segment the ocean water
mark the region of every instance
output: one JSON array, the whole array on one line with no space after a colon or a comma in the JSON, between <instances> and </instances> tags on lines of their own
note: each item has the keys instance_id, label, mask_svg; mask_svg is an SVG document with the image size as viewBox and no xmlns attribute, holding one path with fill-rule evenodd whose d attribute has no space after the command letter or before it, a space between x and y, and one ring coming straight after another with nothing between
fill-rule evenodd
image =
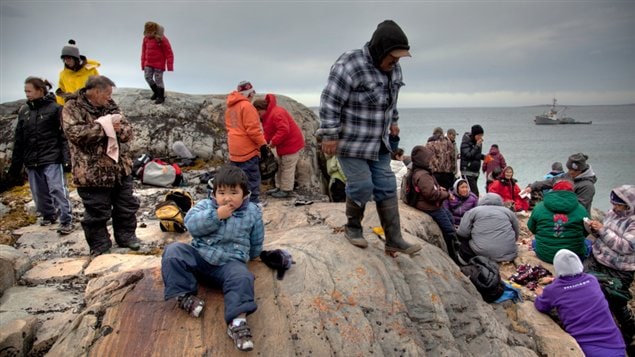
<instances>
[{"instance_id":1,"label":"ocean water","mask_svg":"<svg viewBox=\"0 0 635 357\"><path fill-rule=\"evenodd\" d=\"M414 146L425 143L435 127L442 127L445 133L451 127L457 131L457 146L459 146L464 133L470 130L472 124L480 124L485 129L483 151L485 155L492 144L497 144L507 163L513 167L515 172L514 176L522 187L543 177L549 170L553 161L559 161L565 164L570 154L581 152L590 157L586 163L590 164L598 179L596 183L596 194L593 201L593 207L605 211L611 207L608 197L612 188L624 184L635 184L635 104L622 106L583 106L567 108L566 114L578 121L592 121L592 125L535 125L533 121L535 116L544 112L548 107L484 108L424 108L420 109L406 108L400 109L400 145L408 155ZM484 178L482 174L479 178L479 189L483 192Z\"/></svg>"}]
</instances>

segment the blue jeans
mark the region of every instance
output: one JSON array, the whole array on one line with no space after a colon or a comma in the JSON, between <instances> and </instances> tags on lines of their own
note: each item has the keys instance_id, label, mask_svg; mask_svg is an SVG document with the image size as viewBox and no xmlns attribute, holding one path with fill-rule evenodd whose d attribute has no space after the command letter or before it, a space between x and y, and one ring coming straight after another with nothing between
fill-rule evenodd
<instances>
[{"instance_id":1,"label":"blue jeans","mask_svg":"<svg viewBox=\"0 0 635 357\"><path fill-rule=\"evenodd\" d=\"M221 289L224 295L224 319L227 324L242 313L251 314L257 310L257 306L254 300L254 275L248 269L245 263L238 261L232 261L220 266L210 264L201 256L195 248L188 244L177 242L165 247L162 259L161 269L164 285L164 296L165 300L186 294L196 294L198 282Z\"/></svg>"},{"instance_id":2,"label":"blue jeans","mask_svg":"<svg viewBox=\"0 0 635 357\"><path fill-rule=\"evenodd\" d=\"M27 167L28 179L32 195L36 205L37 210L44 219L53 220L57 219L57 211L59 211L60 224L68 224L72 223L71 207L70 203L62 166L61 164L50 164L32 168Z\"/></svg>"},{"instance_id":3,"label":"blue jeans","mask_svg":"<svg viewBox=\"0 0 635 357\"><path fill-rule=\"evenodd\" d=\"M231 164L240 168L246 173L248 180L248 187L250 191L250 202L255 203L260 203L259 196L260 192L261 176L259 164L260 160L258 156L256 156L244 162L237 162L231 161Z\"/></svg>"},{"instance_id":4,"label":"blue jeans","mask_svg":"<svg viewBox=\"0 0 635 357\"><path fill-rule=\"evenodd\" d=\"M423 211L431 216L438 225L442 233L449 254L452 259L455 259L454 255L456 254L455 249L455 244L457 244L456 237L456 231L453 222L452 214L448 210L441 206L439 209L432 211Z\"/></svg>"},{"instance_id":5,"label":"blue jeans","mask_svg":"<svg viewBox=\"0 0 635 357\"><path fill-rule=\"evenodd\" d=\"M390 152L380 152L378 161L357 158L345 157L338 157L342 169L347 179L346 186L346 193L349 198L355 202L358 206L362 207L373 198L377 202L381 202L385 200L396 196L396 178L390 167Z\"/></svg>"}]
</instances>

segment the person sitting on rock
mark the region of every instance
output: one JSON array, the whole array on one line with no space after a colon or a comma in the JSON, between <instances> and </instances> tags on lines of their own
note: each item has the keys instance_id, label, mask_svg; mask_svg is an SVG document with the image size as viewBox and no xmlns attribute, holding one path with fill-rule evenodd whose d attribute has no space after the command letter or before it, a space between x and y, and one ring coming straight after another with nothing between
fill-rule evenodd
<instances>
[{"instance_id":1,"label":"person sitting on rock","mask_svg":"<svg viewBox=\"0 0 635 357\"><path fill-rule=\"evenodd\" d=\"M454 226L459 226L461 220L465 213L478 205L478 197L470 191L469 184L466 179L460 178L455 181L455 182L451 191L451 197L443 203L444 207L452 214Z\"/></svg>"},{"instance_id":2,"label":"person sitting on rock","mask_svg":"<svg viewBox=\"0 0 635 357\"><path fill-rule=\"evenodd\" d=\"M478 206L468 211L463 217L457 231L460 242L458 258L461 263L465 265L472 258L478 255L487 257L498 262L510 261L516 258L518 251L516 243L520 233L519 223L514 213L510 210L503 206L503 202L500 196L494 193L486 193L479 201Z\"/></svg>"},{"instance_id":3,"label":"person sitting on rock","mask_svg":"<svg viewBox=\"0 0 635 357\"><path fill-rule=\"evenodd\" d=\"M611 310L619 323L622 334L628 346L629 355L635 355L635 346L633 340L635 333L635 321L628 305L632 297L629 288L632 284L635 272L635 185L623 185L613 189L610 194L610 201L613 207L606 214L603 222L593 220L587 223L595 239L592 248L592 254L585 262L585 269L591 273L599 273L621 282L622 287L617 290L614 283L612 286L601 284Z\"/></svg>"},{"instance_id":4,"label":"person sitting on rock","mask_svg":"<svg viewBox=\"0 0 635 357\"><path fill-rule=\"evenodd\" d=\"M535 309L543 313L548 313L555 308L565 330L577 341L585 356L590 357L625 356L625 344L612 316L607 301L602 293L599 282L595 276L583 272L583 266L577 254L567 249L561 249L555 254L554 263L556 277L554 281L543 289L539 288L535 291L539 295L534 302Z\"/></svg>"},{"instance_id":5,"label":"person sitting on rock","mask_svg":"<svg viewBox=\"0 0 635 357\"><path fill-rule=\"evenodd\" d=\"M511 208L516 212L525 211L529 210L529 201L526 199L520 196L521 189L517 183L517 180L513 178L514 172L512 166L506 166L498 177L491 185L489 188L489 192L496 193L502 197L504 205Z\"/></svg>"},{"instance_id":6,"label":"person sitting on rock","mask_svg":"<svg viewBox=\"0 0 635 357\"><path fill-rule=\"evenodd\" d=\"M554 162L551 167L551 171L547 173L544 177L545 181L550 179L559 177L563 175L564 175L564 173L563 166L561 162Z\"/></svg>"},{"instance_id":7,"label":"person sitting on rock","mask_svg":"<svg viewBox=\"0 0 635 357\"><path fill-rule=\"evenodd\" d=\"M544 200L535 206L527 223L528 229L535 235L534 250L538 258L548 263L552 263L554 255L561 249L567 249L574 252L583 259L587 256L587 248L585 243L586 233L583 221L587 214L586 209L578 201L573 189L573 184L566 179L558 182L553 186L553 190L544 196Z\"/></svg>"},{"instance_id":8,"label":"person sitting on rock","mask_svg":"<svg viewBox=\"0 0 635 357\"><path fill-rule=\"evenodd\" d=\"M595 193L595 184L597 178L592 168L587 162L588 156L582 153L577 153L569 156L566 165L568 171L562 177L572 180L574 184L574 191L579 201L587 210L589 217L591 214L592 203ZM552 178L546 180L534 182L524 190L528 192L543 192L544 190L551 189L558 179Z\"/></svg>"},{"instance_id":9,"label":"person sitting on rock","mask_svg":"<svg viewBox=\"0 0 635 357\"><path fill-rule=\"evenodd\" d=\"M453 261L457 262L456 253L456 247L458 243L451 213L443 206L443 202L452 196L446 189L439 185L436 179L432 174L430 164L429 164L434 154L431 149L426 146L419 145L414 147L411 154L412 162L412 185L420 190L416 200L415 207L431 216L438 225L442 232L444 240L446 244L448 254Z\"/></svg>"},{"instance_id":10,"label":"person sitting on rock","mask_svg":"<svg viewBox=\"0 0 635 357\"><path fill-rule=\"evenodd\" d=\"M246 316L256 311L257 307L254 297L254 275L247 268L247 261L259 257L264 239L264 228L261 211L256 204L249 201L248 179L245 173L238 167L231 165L224 165L216 173L210 198L201 201L189 210L184 220L185 225L192 236L191 244L176 242L166 246L163 254L161 271L164 283L164 300L176 298L179 307L194 317L199 317L204 307L204 301L196 296L198 282L213 282L224 292L224 319L228 326L227 332L239 350L250 351L254 348L251 331L246 322Z\"/></svg>"}]
</instances>

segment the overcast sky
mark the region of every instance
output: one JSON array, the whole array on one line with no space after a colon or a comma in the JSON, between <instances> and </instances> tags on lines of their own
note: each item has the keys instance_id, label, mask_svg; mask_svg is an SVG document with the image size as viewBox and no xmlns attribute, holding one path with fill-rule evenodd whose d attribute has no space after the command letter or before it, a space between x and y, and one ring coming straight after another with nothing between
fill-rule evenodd
<instances>
[{"instance_id":1,"label":"overcast sky","mask_svg":"<svg viewBox=\"0 0 635 357\"><path fill-rule=\"evenodd\" d=\"M345 1L341 0L303 1L62 1L0 0L0 102L23 99L23 81L30 74L46 78L57 88L58 75L63 66L60 57L61 48L71 39L75 39L82 54L101 62L100 73L109 77L120 87L147 88L140 65L140 51L144 23L150 20L162 24L175 52L175 70L164 75L167 90L195 94L218 94L231 92L240 80L249 79L259 93L271 92L287 95L309 106L317 106L331 65L343 51L362 47L370 38L378 23L386 19L394 19L408 35L413 57L401 60L406 86L401 90L399 107L521 106L548 103L555 95L562 104L579 105L635 103L635 1Z\"/></svg>"}]
</instances>

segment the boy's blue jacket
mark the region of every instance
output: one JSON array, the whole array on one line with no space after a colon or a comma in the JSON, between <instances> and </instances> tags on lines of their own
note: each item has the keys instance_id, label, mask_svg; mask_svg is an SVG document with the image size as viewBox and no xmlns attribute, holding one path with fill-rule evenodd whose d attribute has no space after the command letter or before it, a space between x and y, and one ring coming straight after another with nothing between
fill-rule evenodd
<instances>
[{"instance_id":1,"label":"boy's blue jacket","mask_svg":"<svg viewBox=\"0 0 635 357\"><path fill-rule=\"evenodd\" d=\"M254 204L249 202L249 196L245 196L242 206L235 210L228 219L219 220L217 216L217 209L219 205L213 197L201 201L188 211L184 221L185 225L192 236L191 245L196 248L203 258L212 265L220 266L232 260L246 262L259 256L264 239L264 227L261 210Z\"/></svg>"}]
</instances>

